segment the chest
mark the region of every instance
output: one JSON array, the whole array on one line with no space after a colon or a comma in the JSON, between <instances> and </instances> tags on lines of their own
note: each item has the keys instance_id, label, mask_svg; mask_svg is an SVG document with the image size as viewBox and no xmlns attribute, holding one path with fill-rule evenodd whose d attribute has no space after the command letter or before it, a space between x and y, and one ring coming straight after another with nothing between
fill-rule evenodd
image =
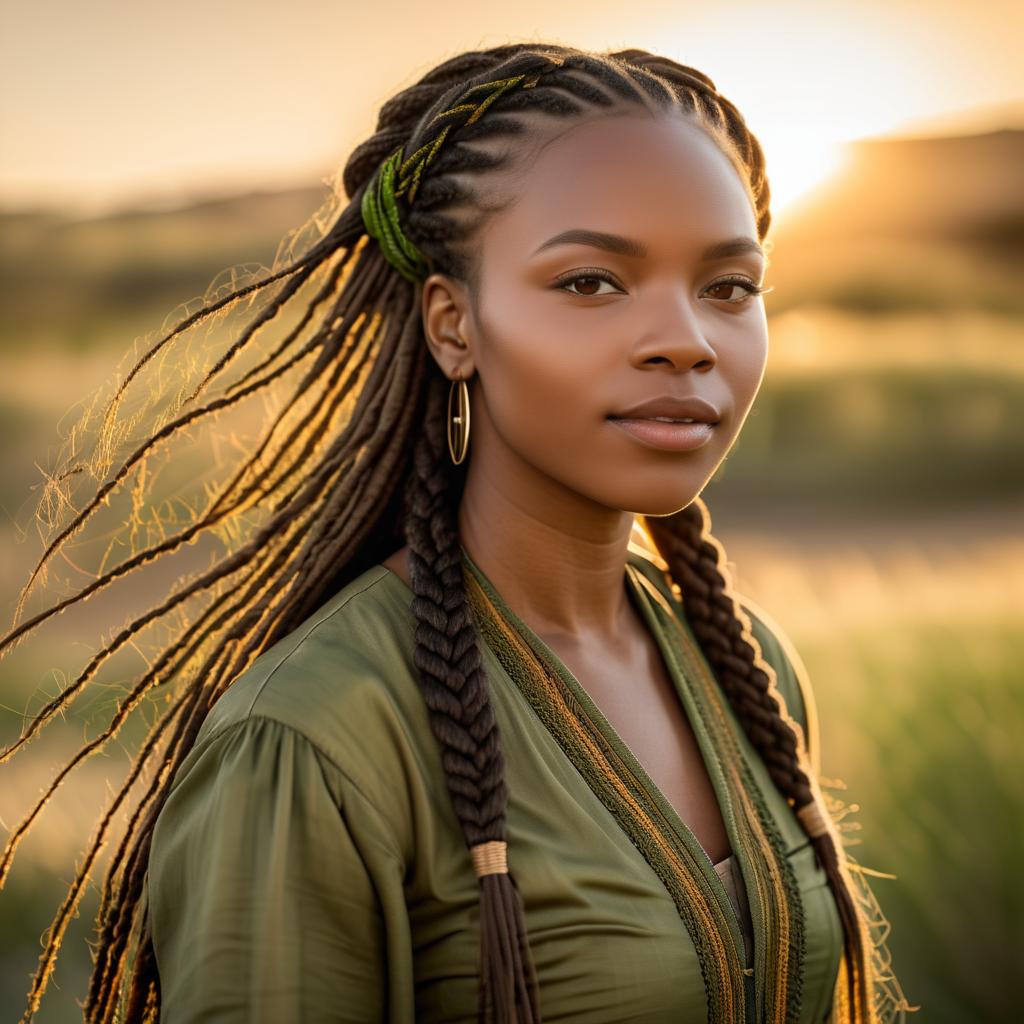
<instances>
[{"instance_id":1,"label":"chest","mask_svg":"<svg viewBox=\"0 0 1024 1024\"><path fill-rule=\"evenodd\" d=\"M648 634L639 636L629 646L629 658L622 662L605 651L585 650L562 643L556 653L561 658L685 824L690 828L714 864L732 853L718 800L695 734L658 646Z\"/></svg>"}]
</instances>

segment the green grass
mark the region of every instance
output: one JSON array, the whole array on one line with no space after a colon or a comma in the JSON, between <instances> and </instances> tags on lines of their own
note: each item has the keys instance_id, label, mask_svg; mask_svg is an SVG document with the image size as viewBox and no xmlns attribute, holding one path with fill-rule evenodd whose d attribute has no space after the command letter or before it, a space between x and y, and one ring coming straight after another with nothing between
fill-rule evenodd
<instances>
[{"instance_id":1,"label":"green grass","mask_svg":"<svg viewBox=\"0 0 1024 1024\"><path fill-rule=\"evenodd\" d=\"M877 501L916 509L978 504L1012 498L1024 492L1024 378L994 368L988 371L951 366L931 367L869 367L780 377L766 381L752 409L739 440L715 475L715 493L720 502L768 504L804 499L822 508L866 507Z\"/></svg>"},{"instance_id":2,"label":"green grass","mask_svg":"<svg viewBox=\"0 0 1024 1024\"><path fill-rule=\"evenodd\" d=\"M910 1002L923 1006L916 1018L931 1024L1017 1020L1020 1005L1012 981L1024 959L1024 889L1019 876L1024 845L1024 693L1021 686L1024 638L1019 622L933 622L863 629L799 645L815 686L822 725L823 775L842 778L850 788L841 797L857 804L860 844L850 849L860 863L897 876L897 880L875 879L871 885L893 929L888 942L896 973Z\"/></svg>"}]
</instances>

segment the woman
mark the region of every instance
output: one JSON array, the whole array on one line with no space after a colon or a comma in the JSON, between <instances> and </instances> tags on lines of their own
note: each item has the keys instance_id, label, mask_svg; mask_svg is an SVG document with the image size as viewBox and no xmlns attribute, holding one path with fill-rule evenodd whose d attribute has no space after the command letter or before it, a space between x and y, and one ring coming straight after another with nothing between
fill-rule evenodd
<instances>
[{"instance_id":1,"label":"woman","mask_svg":"<svg viewBox=\"0 0 1024 1024\"><path fill-rule=\"evenodd\" d=\"M149 621L203 592L214 596L137 681L103 740L154 685L180 674L186 678L155 725L111 814L150 759L158 767L106 877L86 1020L165 1021L645 1021L870 1022L906 1009L865 918L869 890L855 877L820 795L814 698L785 638L733 590L700 493L736 440L763 378L768 341L762 300L769 193L760 145L707 75L636 49L604 55L527 43L459 55L383 105L375 134L346 163L344 208L316 218L319 236L263 279L211 298L140 359L109 402L102 428L109 438L125 392L150 360L210 316L268 291L271 298L153 434L125 458L45 551L42 566L167 439L295 373L294 392L193 523L126 558L111 580L212 530L229 550L108 646L101 660ZM35 1008L92 856L61 909L29 998ZM253 345L309 281L319 286L278 344ZM93 665L40 716L53 717L96 670ZM249 355L252 365L211 399L214 382ZM10 633L8 646L44 615Z\"/></svg>"}]
</instances>

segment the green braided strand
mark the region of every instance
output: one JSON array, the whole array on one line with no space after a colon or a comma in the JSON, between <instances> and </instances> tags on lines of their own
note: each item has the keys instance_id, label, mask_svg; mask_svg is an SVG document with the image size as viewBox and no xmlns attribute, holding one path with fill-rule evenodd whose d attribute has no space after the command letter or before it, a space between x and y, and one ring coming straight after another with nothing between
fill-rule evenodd
<instances>
[{"instance_id":1,"label":"green braided strand","mask_svg":"<svg viewBox=\"0 0 1024 1024\"><path fill-rule=\"evenodd\" d=\"M398 147L383 163L364 193L361 205L362 216L368 234L378 241L385 257L406 279L413 283L421 282L427 276L428 266L423 256L404 234L400 224L399 213L394 193L395 171L402 157L402 147Z\"/></svg>"},{"instance_id":2,"label":"green braided strand","mask_svg":"<svg viewBox=\"0 0 1024 1024\"><path fill-rule=\"evenodd\" d=\"M423 145L407 158L403 159L404 146L400 146L385 159L365 191L361 203L361 213L368 234L377 240L386 259L408 280L414 283L422 282L429 273L429 266L423 255L402 231L398 197L403 197L410 204L415 196L423 173L433 160L451 131L455 117L468 110L472 112L464 124L474 123L503 94L521 83L524 89L537 85L540 75L535 75L524 83L525 74L515 76L473 86L465 93L458 104L439 113L428 123L428 128L443 120L449 121L432 141ZM466 99L481 91L488 93L479 103L466 103Z\"/></svg>"}]
</instances>

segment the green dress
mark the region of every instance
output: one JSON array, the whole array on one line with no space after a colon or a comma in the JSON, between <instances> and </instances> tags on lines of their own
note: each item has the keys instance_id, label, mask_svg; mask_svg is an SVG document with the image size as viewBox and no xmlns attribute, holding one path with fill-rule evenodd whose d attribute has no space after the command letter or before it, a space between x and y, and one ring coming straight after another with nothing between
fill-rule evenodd
<instances>
[{"instance_id":1,"label":"green dress","mask_svg":"<svg viewBox=\"0 0 1024 1024\"><path fill-rule=\"evenodd\" d=\"M380 563L360 575L254 662L214 705L176 778L154 828L146 886L165 1024L226 1024L475 1022L479 967L479 886L450 801L414 664L411 590L399 576ZM718 795L735 856L717 868L576 679L523 623L520 628L558 665L561 682L549 700L516 684L485 637L482 648L506 762L508 864L522 895L543 1020L587 1024L719 1024L723 994L709 997L705 940L733 950L735 983L747 1022L760 1021L764 951L750 948L750 920L762 920L752 860L741 860L724 759L702 722L697 663L679 656L681 605L656 562L631 541L626 586L664 654ZM738 754L764 794L799 887L805 935L799 1024L829 1021L843 940L836 906L805 834L728 709L739 738ZM765 659L774 667L789 713L803 727L816 761L817 725L811 690L779 635L744 601ZM694 926L690 909L702 905L716 928Z\"/></svg>"}]
</instances>

